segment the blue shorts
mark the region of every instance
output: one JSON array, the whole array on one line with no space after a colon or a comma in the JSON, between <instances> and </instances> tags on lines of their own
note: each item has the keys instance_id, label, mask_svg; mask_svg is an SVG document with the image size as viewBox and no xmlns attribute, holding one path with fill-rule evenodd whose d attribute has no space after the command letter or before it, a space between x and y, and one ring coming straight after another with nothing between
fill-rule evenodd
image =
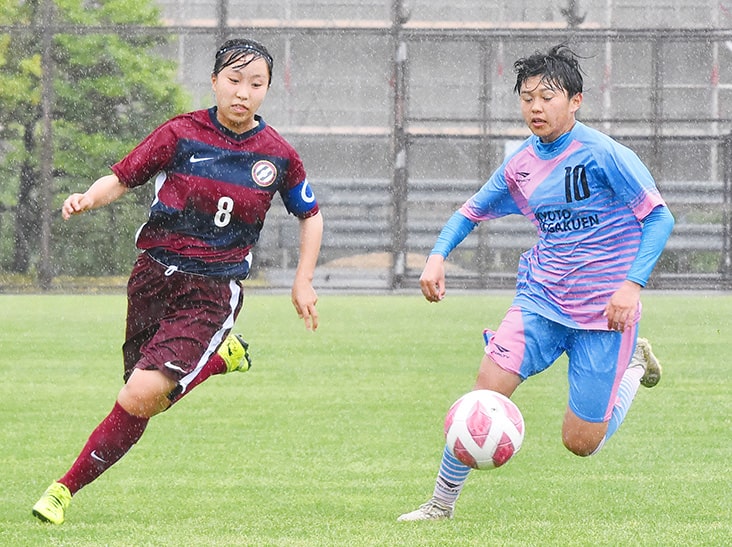
<instances>
[{"instance_id":1,"label":"blue shorts","mask_svg":"<svg viewBox=\"0 0 732 547\"><path fill-rule=\"evenodd\" d=\"M484 330L486 344L485 353L503 369L518 375L522 380L546 370L565 352L568 357L569 408L580 418L586 421L596 423L608 421L612 412L621 378L627 368L634 350L637 336L637 323L622 333L614 331L575 329L549 320L535 313L512 305L507 312L497 331Z\"/></svg>"}]
</instances>

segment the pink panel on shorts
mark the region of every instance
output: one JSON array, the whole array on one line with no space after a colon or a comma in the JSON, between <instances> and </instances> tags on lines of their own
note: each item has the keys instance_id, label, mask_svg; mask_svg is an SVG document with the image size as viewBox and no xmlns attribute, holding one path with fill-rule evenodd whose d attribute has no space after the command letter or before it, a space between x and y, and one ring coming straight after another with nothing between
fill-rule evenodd
<instances>
[{"instance_id":1,"label":"pink panel on shorts","mask_svg":"<svg viewBox=\"0 0 732 547\"><path fill-rule=\"evenodd\" d=\"M500 367L505 370L523 377L520 373L521 366L524 360L525 342L523 320L520 308L516 307L511 307L507 312L499 327L501 334L501 345L495 342L495 333L487 329L484 332L484 337L487 338L487 344L485 350L486 354Z\"/></svg>"}]
</instances>

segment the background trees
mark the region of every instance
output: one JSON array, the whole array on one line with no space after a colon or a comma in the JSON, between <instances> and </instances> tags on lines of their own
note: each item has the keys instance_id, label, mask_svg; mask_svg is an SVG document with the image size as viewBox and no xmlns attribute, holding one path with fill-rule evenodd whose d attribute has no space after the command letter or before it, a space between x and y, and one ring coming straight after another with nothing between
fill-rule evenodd
<instances>
[{"instance_id":1,"label":"background trees","mask_svg":"<svg viewBox=\"0 0 732 547\"><path fill-rule=\"evenodd\" d=\"M113 274L126 273L135 253L130 235L143 220L152 189L130 193L116 203L67 223L60 221L59 206L69 192L82 191L155 127L173 115L188 109L188 99L176 80L176 66L161 55L166 36L139 30L141 26L159 26L159 14L148 0L103 0L95 2L60 0L56 2L0 0L0 23L11 30L0 37L0 213L6 211L0 222L0 268L10 272L33 273L37 270L43 215L51 214L51 266L53 275ZM44 206L41 193L42 168L41 161L44 116L41 80L45 69L52 75L51 102L53 172L48 211ZM51 38L50 56L43 56L43 36ZM49 8L54 12L49 20Z\"/></svg>"}]
</instances>

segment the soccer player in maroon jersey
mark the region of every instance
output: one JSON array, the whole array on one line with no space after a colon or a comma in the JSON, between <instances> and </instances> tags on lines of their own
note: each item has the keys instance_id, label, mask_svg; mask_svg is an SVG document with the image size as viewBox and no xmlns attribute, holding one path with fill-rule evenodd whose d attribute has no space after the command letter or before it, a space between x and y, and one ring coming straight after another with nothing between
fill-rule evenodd
<instances>
[{"instance_id":1,"label":"soccer player in maroon jersey","mask_svg":"<svg viewBox=\"0 0 732 547\"><path fill-rule=\"evenodd\" d=\"M154 178L155 194L147 221L137 233L136 244L141 251L129 278L126 335L123 350L125 382L109 415L94 430L71 468L49 487L33 508L33 514L42 521L61 524L73 495L120 459L140 439L150 418L162 412L211 375L248 370L251 365L247 344L240 335L230 334L243 303L241 282L250 273L251 257L273 197L278 193L289 213L300 219L300 253L291 295L295 309L310 331L318 328L317 295L311 283L321 244L323 224L317 201L309 185L302 162L293 147L256 114L270 88L273 59L265 47L252 39L229 40L216 52L211 80L217 106L180 115L162 124L84 193L74 193L66 199L61 210L64 219L111 203L131 189Z\"/></svg>"}]
</instances>

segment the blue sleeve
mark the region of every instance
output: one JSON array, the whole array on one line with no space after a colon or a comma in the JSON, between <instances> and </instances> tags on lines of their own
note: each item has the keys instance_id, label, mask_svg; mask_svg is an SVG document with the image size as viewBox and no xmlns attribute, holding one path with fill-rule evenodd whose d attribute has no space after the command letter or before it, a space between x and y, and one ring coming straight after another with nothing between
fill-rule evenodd
<instances>
[{"instance_id":1,"label":"blue sleeve","mask_svg":"<svg viewBox=\"0 0 732 547\"><path fill-rule=\"evenodd\" d=\"M458 244L464 240L467 236L478 224L470 220L458 211L454 213L443 227L430 254L439 254L446 258L449 254Z\"/></svg>"},{"instance_id":2,"label":"blue sleeve","mask_svg":"<svg viewBox=\"0 0 732 547\"><path fill-rule=\"evenodd\" d=\"M627 275L627 279L645 287L645 286L673 228L675 221L670 211L664 206L657 206L643 221L641 239L637 255Z\"/></svg>"}]
</instances>

